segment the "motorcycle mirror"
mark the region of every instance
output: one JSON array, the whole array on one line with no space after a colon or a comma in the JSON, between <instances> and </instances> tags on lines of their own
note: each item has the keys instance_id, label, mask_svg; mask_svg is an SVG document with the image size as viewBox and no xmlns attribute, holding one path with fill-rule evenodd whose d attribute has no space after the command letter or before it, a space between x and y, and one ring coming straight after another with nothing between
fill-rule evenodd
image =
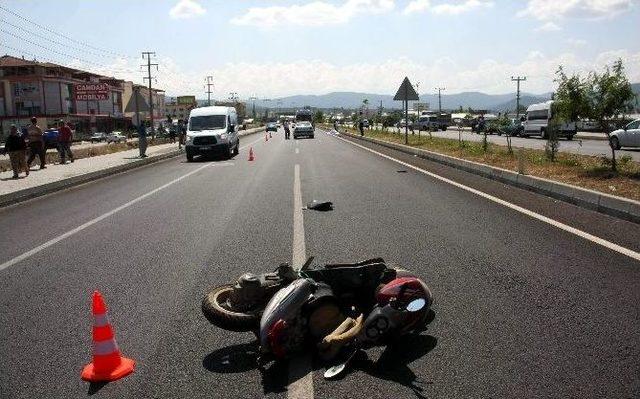
<instances>
[{"instance_id":1,"label":"motorcycle mirror","mask_svg":"<svg viewBox=\"0 0 640 399\"><path fill-rule=\"evenodd\" d=\"M406 310L410 312L416 312L422 309L423 309L426 304L426 300L423 298L419 298L412 301L407 305Z\"/></svg>"},{"instance_id":2,"label":"motorcycle mirror","mask_svg":"<svg viewBox=\"0 0 640 399\"><path fill-rule=\"evenodd\" d=\"M324 376L325 379L331 379L336 377L340 375L345 369L347 364L343 363L329 368L325 371Z\"/></svg>"}]
</instances>

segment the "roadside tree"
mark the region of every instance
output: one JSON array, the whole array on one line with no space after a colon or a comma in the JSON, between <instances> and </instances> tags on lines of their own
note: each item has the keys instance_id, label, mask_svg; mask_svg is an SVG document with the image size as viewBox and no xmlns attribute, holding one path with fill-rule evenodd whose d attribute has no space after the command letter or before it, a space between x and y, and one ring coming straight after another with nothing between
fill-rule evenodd
<instances>
[{"instance_id":1,"label":"roadside tree","mask_svg":"<svg viewBox=\"0 0 640 399\"><path fill-rule=\"evenodd\" d=\"M611 166L613 171L617 171L616 154L616 149L610 135L613 126L611 120L618 118L623 114L632 110L635 97L630 83L626 76L622 60L618 59L612 66L607 66L602 73L593 72L589 74L587 93L590 111L590 118L598 123L599 127L605 132L612 152Z\"/></svg>"}]
</instances>

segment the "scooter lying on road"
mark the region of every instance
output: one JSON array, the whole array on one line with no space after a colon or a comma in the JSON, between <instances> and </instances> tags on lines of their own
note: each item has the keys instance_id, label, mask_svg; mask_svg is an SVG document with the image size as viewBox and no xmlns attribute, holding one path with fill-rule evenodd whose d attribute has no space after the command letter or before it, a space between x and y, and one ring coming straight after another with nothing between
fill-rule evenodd
<instances>
[{"instance_id":1,"label":"scooter lying on road","mask_svg":"<svg viewBox=\"0 0 640 399\"><path fill-rule=\"evenodd\" d=\"M310 269L313 258L309 258L299 271L287 264L282 264L273 272L257 275L245 272L235 283L216 287L205 296L202 302L203 315L213 324L224 329L234 331L251 331L256 334L260 343L260 361L285 358L312 344L322 359L329 361L337 357L339 353L350 350L355 352L361 348L387 344L402 335L422 328L425 324L433 299L430 290L422 280L407 270L387 266L383 259L377 258L350 264L328 264L319 269Z\"/></svg>"}]
</instances>

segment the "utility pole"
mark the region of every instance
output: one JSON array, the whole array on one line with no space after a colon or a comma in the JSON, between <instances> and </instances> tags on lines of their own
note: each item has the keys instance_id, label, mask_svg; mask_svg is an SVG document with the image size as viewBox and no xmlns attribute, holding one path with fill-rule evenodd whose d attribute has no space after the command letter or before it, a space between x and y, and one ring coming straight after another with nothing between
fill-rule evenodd
<instances>
[{"instance_id":1,"label":"utility pole","mask_svg":"<svg viewBox=\"0 0 640 399\"><path fill-rule=\"evenodd\" d=\"M149 97L150 117L150 123L151 127L152 137L155 137L154 118L154 110L152 86L152 79L156 78L151 76L151 67L154 66L156 67L156 70L158 70L158 63L151 63L152 56L155 57L155 52L142 52L142 59L147 58L147 65L141 65L142 67L146 66L148 74L147 77L144 77L143 80L148 80Z\"/></svg>"},{"instance_id":2,"label":"utility pole","mask_svg":"<svg viewBox=\"0 0 640 399\"><path fill-rule=\"evenodd\" d=\"M256 117L255 101L257 98L254 94L248 99L252 101L252 115L255 120Z\"/></svg>"},{"instance_id":3,"label":"utility pole","mask_svg":"<svg viewBox=\"0 0 640 399\"><path fill-rule=\"evenodd\" d=\"M520 82L522 81L526 81L526 76L521 77L519 76L515 77L511 76L511 81L516 81L517 83L516 105L516 119L519 119L520 103Z\"/></svg>"},{"instance_id":4,"label":"utility pole","mask_svg":"<svg viewBox=\"0 0 640 399\"><path fill-rule=\"evenodd\" d=\"M442 112L441 97L441 91L447 90L445 89L447 88L443 88L437 87L436 90L438 90L438 94L439 110L439 114L443 113Z\"/></svg>"},{"instance_id":5,"label":"utility pole","mask_svg":"<svg viewBox=\"0 0 640 399\"><path fill-rule=\"evenodd\" d=\"M210 75L206 77L206 83L207 91L205 92L208 96L208 106L211 106L211 96L212 92L211 88L213 85L213 76Z\"/></svg>"}]
</instances>

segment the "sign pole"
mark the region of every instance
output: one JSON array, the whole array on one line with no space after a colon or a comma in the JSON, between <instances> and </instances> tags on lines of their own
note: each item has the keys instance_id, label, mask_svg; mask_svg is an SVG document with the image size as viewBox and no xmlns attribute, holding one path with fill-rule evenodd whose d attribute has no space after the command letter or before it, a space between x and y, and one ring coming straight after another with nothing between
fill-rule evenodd
<instances>
[{"instance_id":1,"label":"sign pole","mask_svg":"<svg viewBox=\"0 0 640 399\"><path fill-rule=\"evenodd\" d=\"M408 145L408 96L408 85L405 85L405 94L404 92L405 100L405 145Z\"/></svg>"}]
</instances>

